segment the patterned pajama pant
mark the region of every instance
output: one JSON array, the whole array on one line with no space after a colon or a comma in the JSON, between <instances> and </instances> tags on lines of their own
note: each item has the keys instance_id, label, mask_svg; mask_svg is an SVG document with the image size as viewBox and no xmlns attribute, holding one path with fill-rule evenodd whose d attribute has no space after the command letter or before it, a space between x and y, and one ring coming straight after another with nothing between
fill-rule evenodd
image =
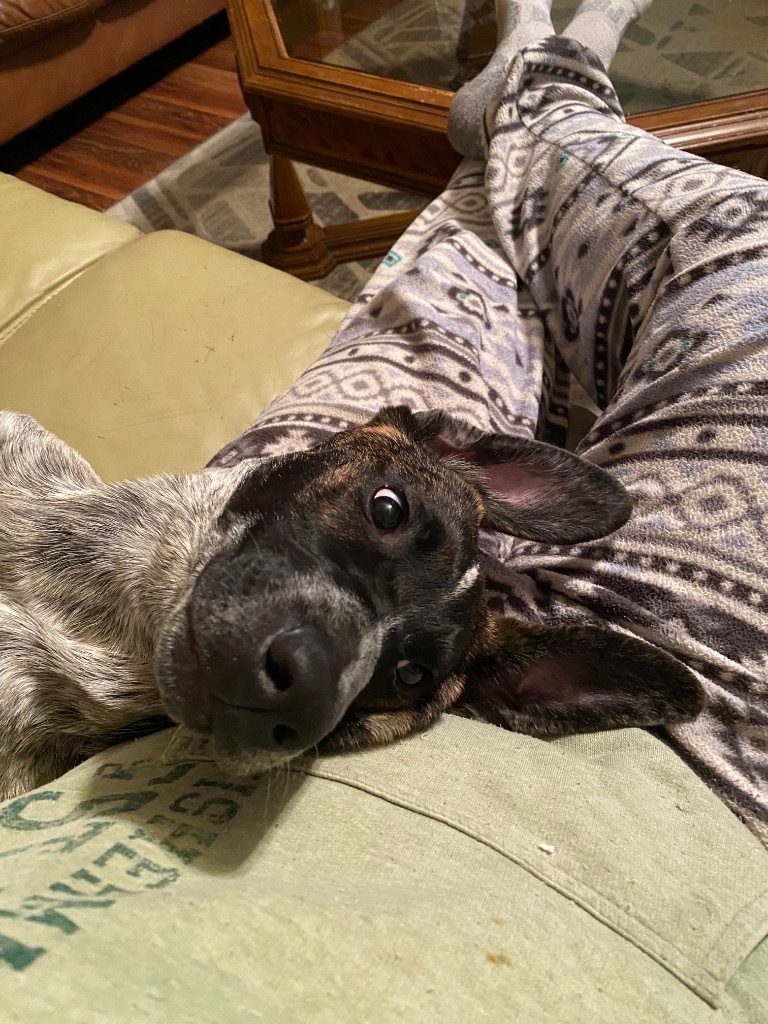
<instances>
[{"instance_id":1,"label":"patterned pajama pant","mask_svg":"<svg viewBox=\"0 0 768 1024\"><path fill-rule=\"evenodd\" d=\"M442 409L483 429L559 440L566 422L570 373L603 411L578 451L619 476L636 501L631 522L604 541L564 548L489 536L482 538L491 604L522 621L553 624L598 620L626 629L678 656L697 672L708 694L708 707L695 722L668 730L664 737L768 846L768 183L677 151L627 124L605 70L592 53L569 39L551 38L522 51L513 64L498 110L487 123L487 161L465 161L444 193L429 206L383 262L324 355L248 431L213 460L218 464L305 447L330 432L367 419L386 403Z\"/></svg>"}]
</instances>

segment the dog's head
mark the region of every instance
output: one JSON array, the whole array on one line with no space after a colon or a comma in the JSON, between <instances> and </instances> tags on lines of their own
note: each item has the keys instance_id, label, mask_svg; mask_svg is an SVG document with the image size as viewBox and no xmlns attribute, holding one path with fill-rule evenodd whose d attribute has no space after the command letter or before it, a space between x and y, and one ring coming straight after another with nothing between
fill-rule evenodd
<instances>
[{"instance_id":1,"label":"dog's head","mask_svg":"<svg viewBox=\"0 0 768 1024\"><path fill-rule=\"evenodd\" d=\"M480 527L549 543L577 543L605 536L628 520L632 503L622 486L603 469L557 448L529 440L479 432L440 413L413 413L401 407L385 409L366 425L339 433L315 448L264 462L248 473L227 502L220 525L222 536L236 537L211 558L176 614L158 653L157 673L167 710L177 722L213 736L219 761L238 771L269 767L317 745L336 750L387 742L430 725L446 708L542 735L626 725L650 725L692 717L700 708L699 684L681 663L643 642L604 629L527 629L487 611L477 553Z\"/></svg>"}]
</instances>

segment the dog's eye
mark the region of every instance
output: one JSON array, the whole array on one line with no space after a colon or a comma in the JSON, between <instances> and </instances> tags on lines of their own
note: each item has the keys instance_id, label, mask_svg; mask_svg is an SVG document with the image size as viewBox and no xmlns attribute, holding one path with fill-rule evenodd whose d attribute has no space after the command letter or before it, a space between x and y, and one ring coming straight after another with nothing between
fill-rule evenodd
<instances>
[{"instance_id":1,"label":"dog's eye","mask_svg":"<svg viewBox=\"0 0 768 1024\"><path fill-rule=\"evenodd\" d=\"M405 497L388 488L380 488L374 493L371 503L371 515L373 522L377 528L387 531L395 529L405 521L408 513L408 507Z\"/></svg>"},{"instance_id":2,"label":"dog's eye","mask_svg":"<svg viewBox=\"0 0 768 1024\"><path fill-rule=\"evenodd\" d=\"M427 674L427 670L421 666L413 662L406 660L401 660L397 665L395 675L395 683L404 689L411 689L419 686L425 681Z\"/></svg>"}]
</instances>

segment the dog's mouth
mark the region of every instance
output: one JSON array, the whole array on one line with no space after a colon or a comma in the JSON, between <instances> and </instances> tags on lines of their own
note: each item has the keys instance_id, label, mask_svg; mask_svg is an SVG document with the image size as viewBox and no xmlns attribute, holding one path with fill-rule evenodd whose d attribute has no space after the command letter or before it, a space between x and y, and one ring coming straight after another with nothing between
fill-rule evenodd
<instances>
[{"instance_id":1,"label":"dog's mouth","mask_svg":"<svg viewBox=\"0 0 768 1024\"><path fill-rule=\"evenodd\" d=\"M179 724L173 731L162 758L163 763L171 765L191 762L213 762L226 774L234 777L251 776L259 776L294 760L302 755L293 753L274 753L266 751L250 751L243 753L233 750L228 754L217 748L211 733L198 731Z\"/></svg>"},{"instance_id":2,"label":"dog's mouth","mask_svg":"<svg viewBox=\"0 0 768 1024\"><path fill-rule=\"evenodd\" d=\"M169 717L178 724L200 734L211 734L211 708L206 693L196 691L184 685L184 681L199 677L202 668L199 650L191 619L191 604L186 600L173 616L171 626L159 649L155 667L161 698Z\"/></svg>"},{"instance_id":3,"label":"dog's mouth","mask_svg":"<svg viewBox=\"0 0 768 1024\"><path fill-rule=\"evenodd\" d=\"M231 776L260 775L288 762L300 754L302 750L288 749L271 751L239 744L236 735L227 722L228 717L247 723L248 716L259 714L257 709L226 702L211 694L203 687L189 685L189 681L202 678L203 664L192 621L191 604L186 601L174 617L174 622L158 657L156 671L162 700L168 714L178 727L166 753L166 760L189 760L191 751L195 760L213 760L221 770Z\"/></svg>"}]
</instances>

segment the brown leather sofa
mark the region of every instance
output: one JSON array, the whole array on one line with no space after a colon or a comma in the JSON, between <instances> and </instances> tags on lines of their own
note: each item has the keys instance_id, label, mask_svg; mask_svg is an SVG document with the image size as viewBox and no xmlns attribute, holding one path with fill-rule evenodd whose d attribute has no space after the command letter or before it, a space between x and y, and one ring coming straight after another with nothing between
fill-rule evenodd
<instances>
[{"instance_id":1,"label":"brown leather sofa","mask_svg":"<svg viewBox=\"0 0 768 1024\"><path fill-rule=\"evenodd\" d=\"M224 7L224 0L0 0L0 144L8 140L178 37Z\"/></svg>"}]
</instances>

